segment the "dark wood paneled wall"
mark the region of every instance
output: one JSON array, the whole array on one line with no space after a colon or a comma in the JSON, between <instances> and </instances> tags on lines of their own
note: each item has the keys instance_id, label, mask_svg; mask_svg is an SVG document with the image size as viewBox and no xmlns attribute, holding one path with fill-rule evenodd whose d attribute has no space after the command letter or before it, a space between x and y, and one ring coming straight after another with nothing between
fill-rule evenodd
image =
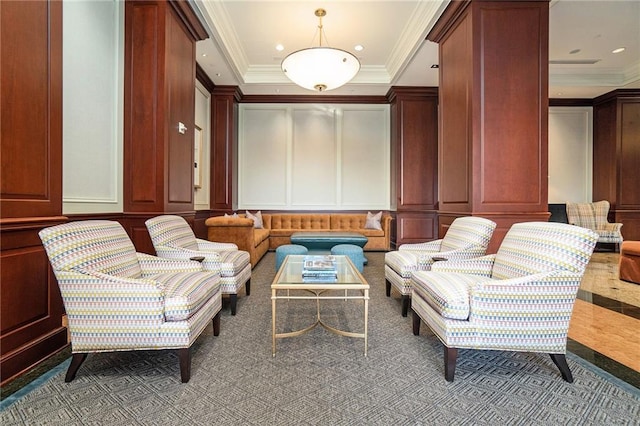
<instances>
[{"instance_id":1,"label":"dark wood paneled wall","mask_svg":"<svg viewBox=\"0 0 640 426\"><path fill-rule=\"evenodd\" d=\"M125 73L124 162L125 168L124 191L124 212L184 212L193 211L193 147L195 100L195 38L189 29L192 25L181 20L172 4L164 1L127 1L125 8ZM184 134L179 131L180 122L186 126Z\"/></svg>"},{"instance_id":2,"label":"dark wood paneled wall","mask_svg":"<svg viewBox=\"0 0 640 426\"><path fill-rule=\"evenodd\" d=\"M450 4L427 38L440 44L440 177L440 227L447 227L452 217L468 215L484 216L497 222L498 226L489 250L495 250L511 225L516 222L547 219L548 109L548 40L549 28L548 1L496 1L470 0Z\"/></svg>"},{"instance_id":3,"label":"dark wood paneled wall","mask_svg":"<svg viewBox=\"0 0 640 426\"><path fill-rule=\"evenodd\" d=\"M211 190L211 209L217 212L229 212L234 209L234 203L237 199L237 172L236 168L237 150L238 103L240 99L241 93L237 87L217 86L212 92L211 121L212 125L210 186Z\"/></svg>"},{"instance_id":4,"label":"dark wood paneled wall","mask_svg":"<svg viewBox=\"0 0 640 426\"><path fill-rule=\"evenodd\" d=\"M138 250L148 252L154 251L144 223L147 218L164 213L174 213L183 215L191 221L195 214L193 206L193 144L195 121L195 80L196 76L195 41L208 37L206 31L185 2L148 1L127 1L125 7L124 174L124 224ZM181 123L187 128L182 134L179 129Z\"/></svg>"},{"instance_id":5,"label":"dark wood paneled wall","mask_svg":"<svg viewBox=\"0 0 640 426\"><path fill-rule=\"evenodd\" d=\"M623 223L622 233L625 240L640 240L640 89L619 89L594 99L593 179L593 200L608 200L611 204L610 221Z\"/></svg>"},{"instance_id":6,"label":"dark wood paneled wall","mask_svg":"<svg viewBox=\"0 0 640 426\"><path fill-rule=\"evenodd\" d=\"M437 238L437 224L438 187L437 183L438 163L438 88L392 87L388 94L390 106L391 134L391 178L392 182L391 195L391 204L396 206L396 211L392 245L397 246L406 243L423 242Z\"/></svg>"},{"instance_id":7,"label":"dark wood paneled wall","mask_svg":"<svg viewBox=\"0 0 640 426\"><path fill-rule=\"evenodd\" d=\"M0 381L4 383L67 346L67 331L62 325L63 307L58 287L37 234L42 228L71 220L108 219L120 221L127 230L139 251L154 253L144 222L148 217L167 212L178 212L193 220L193 135L195 83L195 41L206 38L207 34L188 3L183 1L128 1L125 6L125 113L124 214L62 216L62 1L35 1L30 2L0 2L1 108L1 155L2 159L0 208L1 212L0 293ZM178 120L186 124L188 130L184 135L177 132Z\"/></svg>"},{"instance_id":8,"label":"dark wood paneled wall","mask_svg":"<svg viewBox=\"0 0 640 426\"><path fill-rule=\"evenodd\" d=\"M2 159L0 206L0 383L4 383L60 350L66 346L66 328L62 327L63 307L59 291L37 233L43 228L67 220L61 216L62 208L62 2L0 2L0 82L1 124L0 155Z\"/></svg>"}]
</instances>

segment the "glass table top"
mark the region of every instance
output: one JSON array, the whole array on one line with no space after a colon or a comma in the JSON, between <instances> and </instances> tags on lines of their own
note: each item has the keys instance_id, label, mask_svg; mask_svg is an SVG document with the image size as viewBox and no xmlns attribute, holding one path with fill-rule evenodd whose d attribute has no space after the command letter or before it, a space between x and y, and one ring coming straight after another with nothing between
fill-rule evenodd
<instances>
[{"instance_id":1,"label":"glass table top","mask_svg":"<svg viewBox=\"0 0 640 426\"><path fill-rule=\"evenodd\" d=\"M337 280L333 282L322 283L312 282L314 283L304 282L302 277L303 265L303 260L308 257L304 255L288 255L282 265L273 282L272 287L280 285L298 285L307 287L316 285L329 286L352 285L368 286L367 282L351 262L347 256L337 255L331 256L335 259L337 275Z\"/></svg>"}]
</instances>

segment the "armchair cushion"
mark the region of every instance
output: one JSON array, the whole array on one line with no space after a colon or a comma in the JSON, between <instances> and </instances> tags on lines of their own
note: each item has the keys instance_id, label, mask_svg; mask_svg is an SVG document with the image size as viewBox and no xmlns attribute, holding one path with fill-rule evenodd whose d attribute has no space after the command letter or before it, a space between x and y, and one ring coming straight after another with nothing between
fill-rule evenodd
<instances>
[{"instance_id":1,"label":"armchair cushion","mask_svg":"<svg viewBox=\"0 0 640 426\"><path fill-rule=\"evenodd\" d=\"M218 278L218 273L214 272L200 273L181 272L177 273L164 273L152 277L160 283L164 291L164 316L166 321L180 321L189 319L194 313L199 311L220 289L219 286L210 286L210 280Z\"/></svg>"}]
</instances>

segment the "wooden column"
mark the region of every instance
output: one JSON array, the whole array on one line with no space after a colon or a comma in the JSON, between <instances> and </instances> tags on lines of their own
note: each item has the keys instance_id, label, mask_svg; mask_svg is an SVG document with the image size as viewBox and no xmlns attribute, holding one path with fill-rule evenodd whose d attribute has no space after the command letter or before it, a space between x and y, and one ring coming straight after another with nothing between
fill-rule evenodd
<instances>
[{"instance_id":1,"label":"wooden column","mask_svg":"<svg viewBox=\"0 0 640 426\"><path fill-rule=\"evenodd\" d=\"M0 3L0 103L1 119L0 130L1 184L0 205L0 385L5 383L66 346L66 328L62 326L63 306L59 290L45 252L37 233L43 228L67 221L62 215L62 3L57 1L19 2L4 2Z\"/></svg>"},{"instance_id":2,"label":"wooden column","mask_svg":"<svg viewBox=\"0 0 640 426\"><path fill-rule=\"evenodd\" d=\"M451 2L427 38L439 44L440 72L439 92L440 106L439 151L439 223L441 236L455 217L471 215L489 218L498 224L489 251L494 251L513 223L548 219L547 193L548 183L547 143L548 139L548 64L549 1L500 1L466 0Z\"/></svg>"},{"instance_id":3,"label":"wooden column","mask_svg":"<svg viewBox=\"0 0 640 426\"><path fill-rule=\"evenodd\" d=\"M150 1L127 1L125 9L124 172L124 202L125 224L138 250L151 252L152 247L143 221L150 217L165 213L194 215L193 198L193 168L195 104L195 41L207 38L206 32L186 1Z\"/></svg>"},{"instance_id":4,"label":"wooden column","mask_svg":"<svg viewBox=\"0 0 640 426\"><path fill-rule=\"evenodd\" d=\"M211 177L210 186L211 190L210 205L215 215L217 215L234 210L237 199L237 172L236 168L237 150L237 133L238 105L241 95L239 88L235 86L216 86L212 93L211 121L212 125L211 156Z\"/></svg>"},{"instance_id":5,"label":"wooden column","mask_svg":"<svg viewBox=\"0 0 640 426\"><path fill-rule=\"evenodd\" d=\"M640 240L640 89L619 89L594 99L593 180L593 201L607 200L611 203L610 221L623 223L622 233L625 240Z\"/></svg>"},{"instance_id":6,"label":"wooden column","mask_svg":"<svg viewBox=\"0 0 640 426\"><path fill-rule=\"evenodd\" d=\"M392 245L397 246L406 243L416 243L437 239L437 209L438 113L438 88L392 87L387 96L390 102L391 128L391 158L392 196L391 204L396 210Z\"/></svg>"}]
</instances>

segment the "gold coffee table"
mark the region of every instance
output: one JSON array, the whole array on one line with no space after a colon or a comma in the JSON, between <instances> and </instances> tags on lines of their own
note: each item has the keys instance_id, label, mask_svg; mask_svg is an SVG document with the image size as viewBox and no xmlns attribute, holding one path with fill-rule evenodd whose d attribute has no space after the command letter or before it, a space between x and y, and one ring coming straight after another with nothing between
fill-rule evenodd
<instances>
[{"instance_id":1,"label":"gold coffee table","mask_svg":"<svg viewBox=\"0 0 640 426\"><path fill-rule=\"evenodd\" d=\"M337 282L322 282L304 283L302 277L303 255L289 255L285 259L275 277L271 286L272 292L272 355L275 356L276 350L276 339L299 336L311 330L319 325L334 333L344 336L364 339L364 356L367 356L367 333L368 317L369 285L347 256L334 256L337 264ZM340 330L326 324L322 321L320 313L320 300L332 300L330 299L359 300L364 300L364 329L362 333ZM276 333L276 304L278 300L316 300L317 313L315 322L307 327L296 331L281 333ZM291 295L291 290L303 290L310 293L301 295L297 292ZM349 290L356 290L350 294ZM342 291L338 295L335 291Z\"/></svg>"}]
</instances>

